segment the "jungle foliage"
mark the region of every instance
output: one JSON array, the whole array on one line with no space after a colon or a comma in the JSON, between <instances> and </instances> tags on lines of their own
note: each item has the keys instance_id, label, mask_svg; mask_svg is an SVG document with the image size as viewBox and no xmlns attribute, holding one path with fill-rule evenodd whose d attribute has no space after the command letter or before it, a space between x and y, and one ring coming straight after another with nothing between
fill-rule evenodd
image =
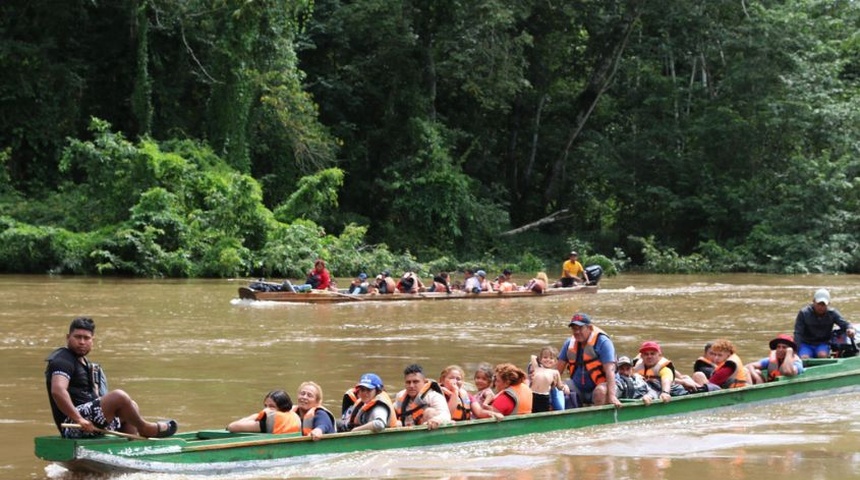
<instances>
[{"instance_id":1,"label":"jungle foliage","mask_svg":"<svg viewBox=\"0 0 860 480\"><path fill-rule=\"evenodd\" d=\"M557 268L571 247L606 269L637 268L658 272L860 272L860 4L849 0L698 1L648 2L644 0L569 1L371 0L118 0L109 2L8 0L0 6L0 272L45 272L155 276L299 276L321 255L337 276L387 268L428 272L480 265L489 269L512 266L523 272Z\"/></svg>"}]
</instances>

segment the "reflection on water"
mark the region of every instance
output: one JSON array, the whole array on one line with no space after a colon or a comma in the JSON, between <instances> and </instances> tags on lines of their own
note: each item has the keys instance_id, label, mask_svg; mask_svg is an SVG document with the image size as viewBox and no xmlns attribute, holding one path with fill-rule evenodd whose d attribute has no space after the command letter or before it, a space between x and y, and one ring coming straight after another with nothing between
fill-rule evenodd
<instances>
[{"instance_id":1,"label":"reflection on water","mask_svg":"<svg viewBox=\"0 0 860 480\"><path fill-rule=\"evenodd\" d=\"M566 324L574 311L586 311L613 337L620 354L634 355L641 340L657 339L682 371L696 359L704 342L721 335L734 340L746 362L765 355L767 341L776 333L791 331L796 313L819 286L831 287L835 306L851 321L860 309L860 284L857 277L784 277L749 275L703 276L628 276L605 279L600 293L572 298L510 299L497 302L395 302L330 305L292 305L235 300L238 281L161 281L1 276L0 324L6 334L0 342L4 370L0 446L0 478L79 478L33 457L31 437L53 433L43 380L44 356L62 343L70 319L84 313L97 321L96 344L92 358L104 365L112 386L130 391L146 416L178 419L183 430L218 427L256 410L265 392L279 386L292 393L301 381L312 379L324 386L326 407L338 412L340 394L366 370L379 373L393 392L402 387L402 368L416 361L432 374L455 362L465 367L469 377L480 361L523 363L545 343L559 347L569 333ZM319 478L431 478L724 479L728 478L837 479L856 477L860 468L860 421L850 413L860 410L857 394L842 394L707 412L687 416L504 439L474 444L308 458L309 464L227 476L218 479ZM123 479L170 480L195 477L126 474Z\"/></svg>"}]
</instances>

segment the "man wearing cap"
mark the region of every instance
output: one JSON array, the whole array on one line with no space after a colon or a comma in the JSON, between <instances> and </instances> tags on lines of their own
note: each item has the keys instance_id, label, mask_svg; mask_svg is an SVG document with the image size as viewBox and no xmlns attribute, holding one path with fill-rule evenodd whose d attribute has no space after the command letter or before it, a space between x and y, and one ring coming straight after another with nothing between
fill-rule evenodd
<instances>
[{"instance_id":1,"label":"man wearing cap","mask_svg":"<svg viewBox=\"0 0 860 480\"><path fill-rule=\"evenodd\" d=\"M393 402L384 390L384 386L380 377L373 373L364 373L355 387L356 403L345 412L342 424L338 427L338 431L356 431L369 430L377 433L382 431L387 427L392 427L396 425Z\"/></svg>"},{"instance_id":2,"label":"man wearing cap","mask_svg":"<svg viewBox=\"0 0 860 480\"><path fill-rule=\"evenodd\" d=\"M855 335L855 330L852 324L846 321L836 309L829 307L830 299L830 292L823 288L816 291L813 297L813 302L800 310L796 318L794 330L794 340L799 348L797 353L803 359L812 357L825 358L830 357L831 349L831 340L833 333L833 326L837 325L847 336L853 339Z\"/></svg>"},{"instance_id":3,"label":"man wearing cap","mask_svg":"<svg viewBox=\"0 0 860 480\"><path fill-rule=\"evenodd\" d=\"M797 346L792 337L786 334L779 334L769 342L770 355L756 362L749 363L745 367L753 384L758 384L775 380L781 376L789 377L798 375L803 372L803 363L801 358L796 354Z\"/></svg>"},{"instance_id":4,"label":"man wearing cap","mask_svg":"<svg viewBox=\"0 0 860 480\"><path fill-rule=\"evenodd\" d=\"M367 281L367 274L363 272L358 275L358 277L352 281L348 292L351 294L364 294L368 293L369 284Z\"/></svg>"},{"instance_id":5,"label":"man wearing cap","mask_svg":"<svg viewBox=\"0 0 860 480\"><path fill-rule=\"evenodd\" d=\"M646 341L641 345L639 352L641 360L634 367L634 371L643 377L653 394L646 396L645 404L650 404L650 400L659 399L665 403L669 402L672 396L686 395L687 391L680 385L675 386L675 371L673 363L663 356L660 345L654 341Z\"/></svg>"},{"instance_id":6,"label":"man wearing cap","mask_svg":"<svg viewBox=\"0 0 860 480\"><path fill-rule=\"evenodd\" d=\"M634 373L631 359L626 356L620 356L616 363L617 370L616 379L616 397L626 399L643 399L649 392L649 388L642 377Z\"/></svg>"},{"instance_id":7,"label":"man wearing cap","mask_svg":"<svg viewBox=\"0 0 860 480\"><path fill-rule=\"evenodd\" d=\"M615 362L616 356L613 343L606 333L593 325L589 315L582 313L573 314L569 326L572 331L572 336L566 340L559 352L557 366L559 372L569 371L570 379L566 381L573 397L575 392L580 404L606 405L610 403L618 407L622 406L617 397L615 381Z\"/></svg>"},{"instance_id":8,"label":"man wearing cap","mask_svg":"<svg viewBox=\"0 0 860 480\"><path fill-rule=\"evenodd\" d=\"M466 293L480 293L481 291L480 279L476 274L475 276L474 270L466 268L464 272L464 283L463 288Z\"/></svg>"},{"instance_id":9,"label":"man wearing cap","mask_svg":"<svg viewBox=\"0 0 860 480\"><path fill-rule=\"evenodd\" d=\"M569 259L564 262L562 268L562 277L559 282L558 286L565 287L571 287L579 283L588 283L589 279L582 265L578 260L578 253L575 251L571 251L569 255Z\"/></svg>"}]
</instances>

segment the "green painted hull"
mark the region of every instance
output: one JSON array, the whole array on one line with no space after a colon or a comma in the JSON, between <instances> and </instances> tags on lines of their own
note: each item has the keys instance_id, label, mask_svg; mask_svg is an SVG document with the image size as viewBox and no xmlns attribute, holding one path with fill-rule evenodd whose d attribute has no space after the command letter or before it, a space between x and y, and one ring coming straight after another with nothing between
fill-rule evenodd
<instances>
[{"instance_id":1,"label":"green painted hull","mask_svg":"<svg viewBox=\"0 0 860 480\"><path fill-rule=\"evenodd\" d=\"M431 431L421 427L388 430L377 434L363 432L328 435L316 443L304 437L260 434L230 434L224 431L203 431L182 433L168 439L138 440L130 441L117 437L83 440L67 440L56 436L36 437L35 454L45 460L61 463L71 470L102 472L158 472L214 474L300 464L313 459L315 455L426 446L476 441L639 420L783 398L795 395L815 393L837 389L854 390L860 386L860 357L844 359L812 360L804 374L798 377L750 387L673 398L669 403L655 403L647 407L640 401L633 401L618 409L608 406L508 417L502 421L480 420L458 423Z\"/></svg>"}]
</instances>

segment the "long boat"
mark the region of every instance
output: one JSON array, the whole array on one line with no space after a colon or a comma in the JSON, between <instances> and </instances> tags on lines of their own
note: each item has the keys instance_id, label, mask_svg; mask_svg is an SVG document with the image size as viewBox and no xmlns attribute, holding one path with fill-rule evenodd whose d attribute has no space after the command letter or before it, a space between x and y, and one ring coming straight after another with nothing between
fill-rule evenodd
<instances>
[{"instance_id":1,"label":"long boat","mask_svg":"<svg viewBox=\"0 0 860 480\"><path fill-rule=\"evenodd\" d=\"M648 419L757 402L774 401L797 395L857 391L860 387L860 357L805 360L806 368L803 374L792 378L781 377L773 382L740 388L675 397L668 403L657 402L647 406L640 400L625 401L621 409L608 405L532 414L509 416L500 421L487 419L458 422L430 431L423 426L387 429L381 433L353 432L326 435L317 442L303 436L244 433L236 434L220 430L187 431L166 439L131 440L109 436L93 439L64 439L56 435L35 438L35 454L41 459L62 464L70 470L101 473L162 472L192 474L217 474L298 465L313 461L316 456L360 451L407 448L478 441Z\"/></svg>"},{"instance_id":2,"label":"long boat","mask_svg":"<svg viewBox=\"0 0 860 480\"><path fill-rule=\"evenodd\" d=\"M440 292L403 293L387 294L350 294L343 291L312 290L305 292L279 291L263 291L244 286L238 289L239 299L280 302L307 303L337 303L360 302L397 301L428 301L459 300L496 300L504 298L540 298L548 296L586 294L592 294L598 292L598 285L581 285L567 288L548 288L542 294L529 291L494 292L470 293L455 291L450 293Z\"/></svg>"}]
</instances>

